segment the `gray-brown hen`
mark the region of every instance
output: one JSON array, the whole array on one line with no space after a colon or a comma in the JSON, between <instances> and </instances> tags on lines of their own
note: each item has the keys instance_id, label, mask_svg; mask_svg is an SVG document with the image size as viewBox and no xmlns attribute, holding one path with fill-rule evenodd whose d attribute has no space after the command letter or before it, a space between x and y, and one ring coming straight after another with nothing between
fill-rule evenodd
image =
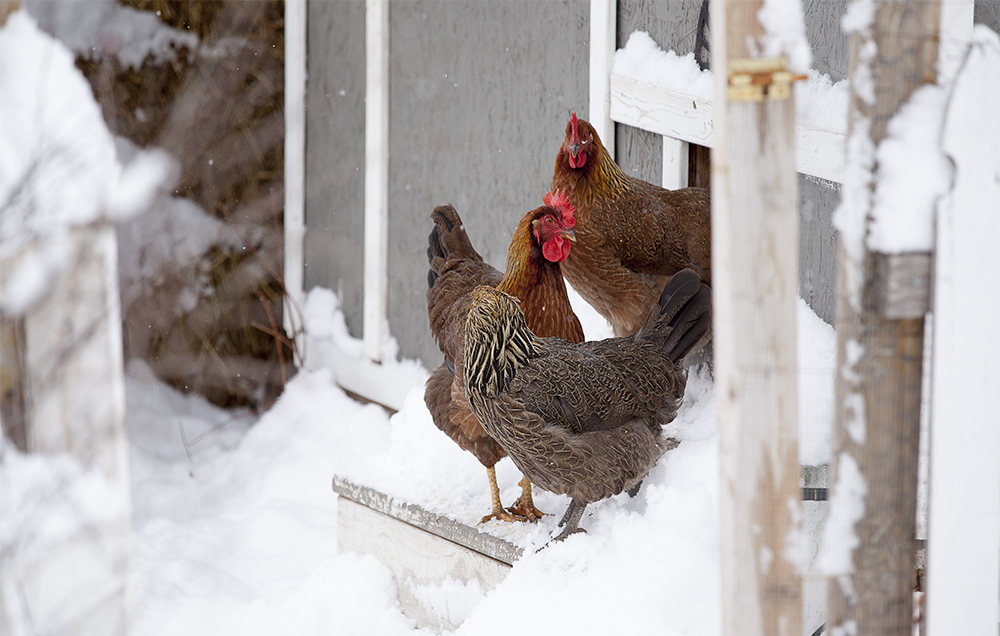
<instances>
[{"instance_id":1,"label":"gray-brown hen","mask_svg":"<svg viewBox=\"0 0 1000 636\"><path fill-rule=\"evenodd\" d=\"M711 326L711 291L692 270L684 270L671 278L639 331L630 336L576 344L557 338L539 338L529 330L517 300L491 287L476 287L465 325L464 377L468 403L488 433L501 445L517 466L534 484L555 493L568 495L573 500L559 525L565 527L557 540L576 532L586 504L623 492L639 482L665 451L677 444L660 436L663 426L675 418L686 386L683 358L705 337Z\"/></svg>"}]
</instances>

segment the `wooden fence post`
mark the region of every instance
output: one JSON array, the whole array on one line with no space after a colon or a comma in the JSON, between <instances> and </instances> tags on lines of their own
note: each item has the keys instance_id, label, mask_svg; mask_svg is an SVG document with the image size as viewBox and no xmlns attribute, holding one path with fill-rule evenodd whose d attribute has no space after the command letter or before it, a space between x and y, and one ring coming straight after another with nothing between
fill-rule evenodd
<instances>
[{"instance_id":1,"label":"wooden fence post","mask_svg":"<svg viewBox=\"0 0 1000 636\"><path fill-rule=\"evenodd\" d=\"M800 475L797 438L796 305L798 273L798 200L795 164L795 109L787 75L781 80L785 60L753 58L747 42L764 34L756 17L761 1L711 2L715 64L715 145L712 153L714 350L720 429L722 584L723 635L797 636L801 635L801 574L806 564L794 545L801 534Z\"/></svg>"},{"instance_id":2,"label":"wooden fence post","mask_svg":"<svg viewBox=\"0 0 1000 636\"><path fill-rule=\"evenodd\" d=\"M892 272L899 259L869 251L863 235L853 240L842 232L839 256L837 315L838 357L836 383L836 411L831 472L833 485L831 518L838 499L851 489L864 504L853 527L857 543L841 571L830 571L827 630L844 629L856 634L910 634L912 626L912 595L914 587L915 523L922 357L926 301L901 311L885 300L884 281L899 280ZM875 0L870 26L859 25L851 35L848 170L863 171L862 177L846 180L842 204L861 207L853 212L855 218L866 218L871 210L871 190L874 179L874 150L887 135L887 124L918 86L934 81L940 4L935 1L912 3L895 0ZM839 541L847 552L854 537L828 537L826 548ZM929 255L903 255L911 263L923 259L929 272ZM923 291L916 295L926 299L926 276Z\"/></svg>"}]
</instances>

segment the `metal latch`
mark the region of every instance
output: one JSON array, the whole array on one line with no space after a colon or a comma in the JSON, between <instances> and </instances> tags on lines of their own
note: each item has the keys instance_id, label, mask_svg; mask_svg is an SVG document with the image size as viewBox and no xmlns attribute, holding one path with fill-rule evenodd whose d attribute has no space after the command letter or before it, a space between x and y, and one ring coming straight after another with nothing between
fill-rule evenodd
<instances>
[{"instance_id":1,"label":"metal latch","mask_svg":"<svg viewBox=\"0 0 1000 636\"><path fill-rule=\"evenodd\" d=\"M787 71L787 59L783 57L777 58L749 58L728 60L728 91L727 96L729 101L758 102L789 99L791 82L806 79L806 75L794 74Z\"/></svg>"}]
</instances>

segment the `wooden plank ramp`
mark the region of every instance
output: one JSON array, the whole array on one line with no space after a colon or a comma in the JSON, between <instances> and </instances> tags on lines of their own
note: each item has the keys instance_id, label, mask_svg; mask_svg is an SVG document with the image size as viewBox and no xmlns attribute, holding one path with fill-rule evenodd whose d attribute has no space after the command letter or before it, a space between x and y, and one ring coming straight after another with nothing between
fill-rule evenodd
<instances>
[{"instance_id":1,"label":"wooden plank ramp","mask_svg":"<svg viewBox=\"0 0 1000 636\"><path fill-rule=\"evenodd\" d=\"M334 475L333 490L338 496L338 552L354 552L375 556L391 570L396 582L399 601L405 614L422 626L440 630L454 630L460 625L462 617L453 616L446 610L437 612L421 603L414 591L422 586L439 585L447 578L466 584L476 581L484 593L491 591L506 577L512 565L522 554L522 549L504 540L418 506Z\"/></svg>"}]
</instances>

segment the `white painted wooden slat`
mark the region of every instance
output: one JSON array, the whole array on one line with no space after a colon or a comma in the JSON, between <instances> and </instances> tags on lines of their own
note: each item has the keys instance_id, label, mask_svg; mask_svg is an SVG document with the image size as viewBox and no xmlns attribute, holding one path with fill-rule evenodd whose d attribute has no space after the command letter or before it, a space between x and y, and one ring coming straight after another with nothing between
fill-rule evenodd
<instances>
[{"instance_id":1,"label":"white painted wooden slat","mask_svg":"<svg viewBox=\"0 0 1000 636\"><path fill-rule=\"evenodd\" d=\"M1000 118L1000 40L995 33L981 31L956 82L944 128L943 147L955 162L954 189L938 206L935 265L928 525L927 603L926 608L927 634L998 634L1000 586L1000 429L997 419L996 395L1000 382L997 354L1000 350L1000 334L995 323L1000 311L1000 195Z\"/></svg>"},{"instance_id":2,"label":"white painted wooden slat","mask_svg":"<svg viewBox=\"0 0 1000 636\"><path fill-rule=\"evenodd\" d=\"M616 26L617 4L616 0L590 0L590 31L589 76L590 80L588 121L594 126L605 147L614 159L615 147L615 136L614 125L610 113L610 89L611 67L616 46Z\"/></svg>"},{"instance_id":3,"label":"white painted wooden slat","mask_svg":"<svg viewBox=\"0 0 1000 636\"><path fill-rule=\"evenodd\" d=\"M712 146L714 132L711 101L687 95L620 76L611 75L610 116L614 121L643 129L655 133L704 146Z\"/></svg>"},{"instance_id":4,"label":"white painted wooden slat","mask_svg":"<svg viewBox=\"0 0 1000 636\"><path fill-rule=\"evenodd\" d=\"M614 121L683 141L709 147L714 147L713 107L711 101L612 74L610 115ZM796 168L798 172L836 182L843 182L846 135L839 132L816 129L798 124L795 133Z\"/></svg>"},{"instance_id":5,"label":"white painted wooden slat","mask_svg":"<svg viewBox=\"0 0 1000 636\"><path fill-rule=\"evenodd\" d=\"M388 292L388 190L389 120L389 0L366 0L366 113L365 136L365 219L364 265L363 336L365 353L373 361L380 362L387 318Z\"/></svg>"},{"instance_id":6,"label":"white painted wooden slat","mask_svg":"<svg viewBox=\"0 0 1000 636\"><path fill-rule=\"evenodd\" d=\"M306 55L307 30L306 25L306 0L285 0L285 132L284 165L285 204L284 213L284 259L283 278L287 296L284 303L283 322L285 330L290 337L294 337L301 323L297 313L302 304L304 289L304 237L305 227L304 212L305 190L305 111Z\"/></svg>"},{"instance_id":7,"label":"white painted wooden slat","mask_svg":"<svg viewBox=\"0 0 1000 636\"><path fill-rule=\"evenodd\" d=\"M662 136L662 187L669 189L676 189L688 186L689 162L689 143L667 136Z\"/></svg>"},{"instance_id":8,"label":"white painted wooden slat","mask_svg":"<svg viewBox=\"0 0 1000 636\"><path fill-rule=\"evenodd\" d=\"M974 4L973 0L940 0L941 7L940 37L938 47L938 83L944 85L953 82L968 51L973 32L974 20L973 22Z\"/></svg>"}]
</instances>

